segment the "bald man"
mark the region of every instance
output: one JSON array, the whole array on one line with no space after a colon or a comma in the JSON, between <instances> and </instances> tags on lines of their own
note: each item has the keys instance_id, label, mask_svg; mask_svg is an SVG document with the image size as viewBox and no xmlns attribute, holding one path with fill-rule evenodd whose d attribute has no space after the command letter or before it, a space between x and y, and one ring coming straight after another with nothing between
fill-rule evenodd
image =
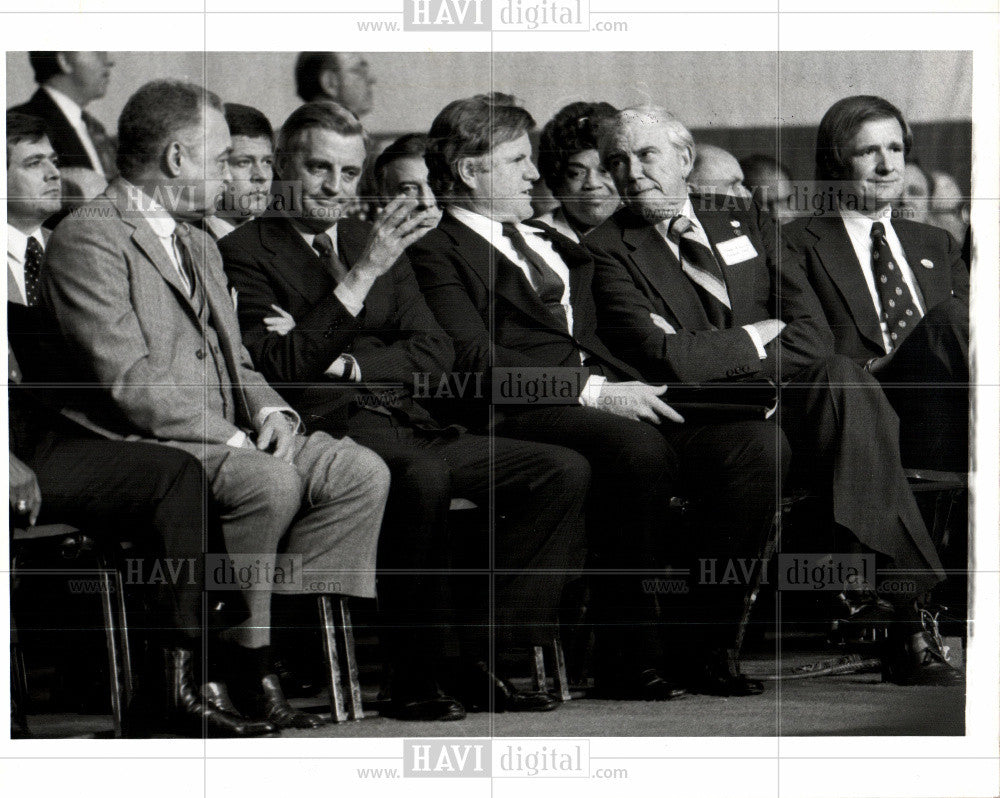
<instances>
[{"instance_id":1,"label":"bald man","mask_svg":"<svg viewBox=\"0 0 1000 798\"><path fill-rule=\"evenodd\" d=\"M743 184L744 176L741 166L735 157L725 149L710 144L702 144L697 147L695 161L688 179L689 186L697 192L744 198L750 198L750 193Z\"/></svg>"}]
</instances>

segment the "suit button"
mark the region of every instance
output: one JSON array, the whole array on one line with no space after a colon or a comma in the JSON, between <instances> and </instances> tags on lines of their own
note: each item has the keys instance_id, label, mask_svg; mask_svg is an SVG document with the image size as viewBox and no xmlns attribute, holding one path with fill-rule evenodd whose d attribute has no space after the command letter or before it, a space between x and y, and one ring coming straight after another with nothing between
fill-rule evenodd
<instances>
[{"instance_id":1,"label":"suit button","mask_svg":"<svg viewBox=\"0 0 1000 798\"><path fill-rule=\"evenodd\" d=\"M202 349L198 349L196 352L196 357L200 360L206 359L205 358L205 351Z\"/></svg>"}]
</instances>

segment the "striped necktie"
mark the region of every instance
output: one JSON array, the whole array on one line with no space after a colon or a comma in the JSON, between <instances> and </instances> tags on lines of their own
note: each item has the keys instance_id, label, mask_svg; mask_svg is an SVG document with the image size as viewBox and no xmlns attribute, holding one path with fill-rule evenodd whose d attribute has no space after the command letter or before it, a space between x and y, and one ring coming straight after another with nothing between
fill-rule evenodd
<instances>
[{"instance_id":1,"label":"striped necktie","mask_svg":"<svg viewBox=\"0 0 1000 798\"><path fill-rule=\"evenodd\" d=\"M731 303L723 273L712 251L696 237L692 221L683 214L672 217L668 227L668 237L678 245L682 269L694 285L711 324L719 329L729 328L731 321Z\"/></svg>"}]
</instances>

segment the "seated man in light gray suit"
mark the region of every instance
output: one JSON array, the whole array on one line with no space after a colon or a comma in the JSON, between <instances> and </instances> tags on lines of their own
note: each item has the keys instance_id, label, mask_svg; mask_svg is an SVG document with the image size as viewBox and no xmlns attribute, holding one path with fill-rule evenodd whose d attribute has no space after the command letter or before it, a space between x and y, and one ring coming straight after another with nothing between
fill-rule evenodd
<instances>
[{"instance_id":1,"label":"seated man in light gray suit","mask_svg":"<svg viewBox=\"0 0 1000 798\"><path fill-rule=\"evenodd\" d=\"M219 253L212 239L191 224L212 212L229 176L230 135L218 97L194 84L158 80L142 87L126 103L119 121L119 177L105 193L67 218L50 240L43 269L43 295L83 373L77 379L94 387L74 392L76 417L109 437L149 441L185 449L202 461L221 514L226 544L236 567L205 568L228 582L231 575L245 591L252 618L227 634L213 679L241 687L245 708L280 728L318 726L319 717L293 711L283 697L269 657L271 598L288 606L308 592L373 597L376 545L390 478L386 466L375 454L346 438L340 441L321 433L298 435L299 418L253 367L242 343L234 306L238 298L227 289ZM225 693L207 699L228 705Z\"/></svg>"}]
</instances>

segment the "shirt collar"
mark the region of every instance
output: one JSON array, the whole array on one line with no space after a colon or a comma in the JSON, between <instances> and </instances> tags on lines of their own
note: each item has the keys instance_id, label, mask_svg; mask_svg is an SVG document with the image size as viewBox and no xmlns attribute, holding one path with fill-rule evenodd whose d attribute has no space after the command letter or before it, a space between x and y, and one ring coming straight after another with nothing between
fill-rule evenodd
<instances>
[{"instance_id":1,"label":"shirt collar","mask_svg":"<svg viewBox=\"0 0 1000 798\"><path fill-rule=\"evenodd\" d=\"M872 225L877 221L882 223L887 230L892 228L891 220L892 214L892 207L888 205L881 209L874 218L866 215L855 209L847 208L842 208L840 212L845 224L848 228L863 231L865 235L870 235Z\"/></svg>"},{"instance_id":2,"label":"shirt collar","mask_svg":"<svg viewBox=\"0 0 1000 798\"><path fill-rule=\"evenodd\" d=\"M449 205L446 210L457 220L491 243L504 239L502 223L479 213L460 206ZM524 234L537 235L542 232L537 228L518 222L515 226Z\"/></svg>"},{"instance_id":3,"label":"shirt collar","mask_svg":"<svg viewBox=\"0 0 1000 798\"><path fill-rule=\"evenodd\" d=\"M42 87L56 104L67 119L76 126L82 125L83 121L83 110L81 106L65 94L49 86Z\"/></svg>"},{"instance_id":4,"label":"shirt collar","mask_svg":"<svg viewBox=\"0 0 1000 798\"><path fill-rule=\"evenodd\" d=\"M314 249L313 244L316 236L320 234L304 227L290 216L288 218L293 227L299 234L310 248ZM339 250L337 238L337 224L336 222L322 232L328 235L332 241L334 254L339 257Z\"/></svg>"},{"instance_id":5,"label":"shirt collar","mask_svg":"<svg viewBox=\"0 0 1000 798\"><path fill-rule=\"evenodd\" d=\"M693 205L689 196L685 201L678 213L660 221L655 226L658 231L664 239L670 241L668 233L670 224L675 215L683 215L689 219L696 230L701 230L700 223L695 215Z\"/></svg>"},{"instance_id":6,"label":"shirt collar","mask_svg":"<svg viewBox=\"0 0 1000 798\"><path fill-rule=\"evenodd\" d=\"M173 236L177 223L165 208L139 186L135 186L123 178L119 178L123 186L123 193L131 198L137 193L141 195L140 201L134 203L130 202L130 212L138 213L149 225L155 234L162 239L167 239Z\"/></svg>"},{"instance_id":7,"label":"shirt collar","mask_svg":"<svg viewBox=\"0 0 1000 798\"><path fill-rule=\"evenodd\" d=\"M40 226L27 235L17 228L7 223L7 244L8 256L14 258L19 264L24 262L28 239L29 237L33 238L44 248L44 239L42 235Z\"/></svg>"}]
</instances>

